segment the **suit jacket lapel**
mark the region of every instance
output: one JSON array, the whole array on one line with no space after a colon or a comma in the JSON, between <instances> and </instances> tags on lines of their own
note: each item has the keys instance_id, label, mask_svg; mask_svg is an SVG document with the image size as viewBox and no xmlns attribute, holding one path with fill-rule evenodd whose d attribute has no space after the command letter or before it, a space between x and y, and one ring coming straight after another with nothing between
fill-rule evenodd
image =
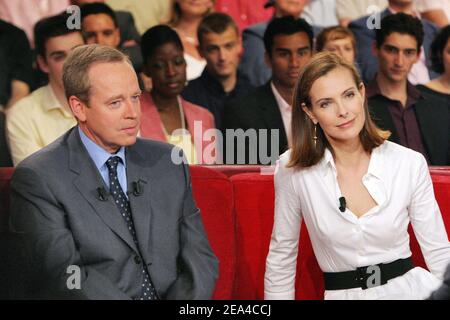
<instances>
[{"instance_id":1,"label":"suit jacket lapel","mask_svg":"<svg viewBox=\"0 0 450 320\"><path fill-rule=\"evenodd\" d=\"M134 250L138 250L128 229L115 204L112 195L108 197L107 201L102 201L98 199L98 195L97 188L106 186L94 163L82 143L78 131L78 127L75 127L70 134L68 140L69 148L69 168L77 174L73 182L76 188L108 227Z\"/></svg>"},{"instance_id":2,"label":"suit jacket lapel","mask_svg":"<svg viewBox=\"0 0 450 320\"><path fill-rule=\"evenodd\" d=\"M447 124L448 114L445 106L442 106L438 104L434 104L429 101L421 99L416 103L415 108L416 116L424 143L429 157L432 163L440 163L446 159L446 153L448 149L448 134L450 131Z\"/></svg>"},{"instance_id":3,"label":"suit jacket lapel","mask_svg":"<svg viewBox=\"0 0 450 320\"><path fill-rule=\"evenodd\" d=\"M268 129L280 129L280 143L279 150L280 154L286 150L287 146L287 137L284 125L279 107L274 96L269 81L269 83L265 85L264 89L261 93L262 96L260 101L262 102L261 106L262 116L266 124ZM268 134L270 138L270 133L268 133Z\"/></svg>"},{"instance_id":4,"label":"suit jacket lapel","mask_svg":"<svg viewBox=\"0 0 450 320\"><path fill-rule=\"evenodd\" d=\"M136 233L141 253L144 257L146 262L151 262L149 247L152 215L151 202L151 180L143 172L143 168L141 164L145 161L137 151L135 146L131 146L126 149L127 172L127 176L129 195L129 199ZM141 189L139 194L135 194L133 184L134 182L138 182Z\"/></svg>"}]
</instances>

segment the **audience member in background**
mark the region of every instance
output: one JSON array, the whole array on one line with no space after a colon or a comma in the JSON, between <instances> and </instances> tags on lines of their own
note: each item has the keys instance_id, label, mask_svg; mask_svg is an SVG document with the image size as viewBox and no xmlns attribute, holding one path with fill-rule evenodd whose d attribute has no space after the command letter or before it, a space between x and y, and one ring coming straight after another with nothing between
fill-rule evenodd
<instances>
[{"instance_id":1,"label":"audience member in background","mask_svg":"<svg viewBox=\"0 0 450 320\"><path fill-rule=\"evenodd\" d=\"M379 127L392 133L389 139L394 142L422 153L430 165L450 165L450 108L442 103L440 99L430 95L422 95L419 90L408 81L408 74L413 65L420 57L420 50L424 34L420 20L410 15L400 13L393 15L388 15L381 22L381 28L376 30L376 47L375 52L379 62L377 77L367 85L367 96L369 100L369 108L374 120Z\"/></svg>"},{"instance_id":2,"label":"audience member in background","mask_svg":"<svg viewBox=\"0 0 450 320\"><path fill-rule=\"evenodd\" d=\"M12 158L15 165L31 154L48 145L76 124L75 120L66 100L62 80L62 69L65 59L75 47L85 44L80 30L74 29L67 29L66 22L68 18L67 13L43 19L35 25L35 44L38 65L42 71L48 74L49 84L38 89L28 96L17 102L9 111L7 117L7 137L9 141Z\"/></svg>"},{"instance_id":3,"label":"audience member in background","mask_svg":"<svg viewBox=\"0 0 450 320\"><path fill-rule=\"evenodd\" d=\"M373 6L378 7L379 11L383 11L388 5L388 0L336 0L336 12L341 26L347 27L350 22L354 20L358 19L369 14L368 9Z\"/></svg>"},{"instance_id":4,"label":"audience member in background","mask_svg":"<svg viewBox=\"0 0 450 320\"><path fill-rule=\"evenodd\" d=\"M0 20L0 113L3 108L7 109L20 99L29 94L32 81L32 54L28 40L24 32L20 29L4 21Z\"/></svg>"},{"instance_id":5,"label":"audience member in background","mask_svg":"<svg viewBox=\"0 0 450 320\"><path fill-rule=\"evenodd\" d=\"M0 167L10 167L12 166L12 162L8 146L6 141L6 137L5 135L6 131L5 120L5 115L1 110L0 113Z\"/></svg>"},{"instance_id":6,"label":"audience member in background","mask_svg":"<svg viewBox=\"0 0 450 320\"><path fill-rule=\"evenodd\" d=\"M304 18L310 25L321 28L335 26L339 24L339 22L336 13L336 0L308 0L306 5L300 17Z\"/></svg>"},{"instance_id":7,"label":"audience member in background","mask_svg":"<svg viewBox=\"0 0 450 320\"><path fill-rule=\"evenodd\" d=\"M293 93L296 82L303 67L311 59L313 48L313 32L311 26L303 19L297 19L291 16L273 19L269 24L264 35L266 61L272 70L272 79L264 85L259 87L245 97L225 106L224 114L225 150L225 157L234 151L234 154L223 160L229 163L231 159L234 163L241 163L241 159L245 159L244 163L249 164L259 163L268 164L262 157L266 158L271 155L270 160L276 160L280 154L287 150L290 139L290 133ZM253 129L257 130L256 141L245 143L245 153L241 154L236 148L238 139L226 136L226 129ZM266 137L259 134L261 129L268 130ZM278 132L278 136L271 138L271 133ZM234 149L228 148L234 140ZM277 148L273 147L272 143L276 143Z\"/></svg>"},{"instance_id":8,"label":"audience member in background","mask_svg":"<svg viewBox=\"0 0 450 320\"><path fill-rule=\"evenodd\" d=\"M268 65L265 62L264 34L270 20L249 27L243 31L243 43L244 51L239 68L242 73L247 76L253 86L260 86L265 84L271 79L272 72ZM274 16L272 16L277 18L286 16L299 17L308 1L306 0L269 0L266 5L266 7L275 7Z\"/></svg>"},{"instance_id":9,"label":"audience member in background","mask_svg":"<svg viewBox=\"0 0 450 320\"><path fill-rule=\"evenodd\" d=\"M208 242L201 219L200 212L193 200L188 165L175 163L172 159L173 147L165 144L136 138L139 129L140 113L139 98L141 91L130 60L122 52L107 46L87 45L75 49L64 65L63 74L65 93L78 124L51 145L26 159L17 167L12 179L10 230L22 236L26 260L12 271L22 274L27 286L18 298L47 299L136 300L177 299L209 299L212 295L217 277L218 262Z\"/></svg>"},{"instance_id":10,"label":"audience member in background","mask_svg":"<svg viewBox=\"0 0 450 320\"><path fill-rule=\"evenodd\" d=\"M70 4L70 0L13 0L15 1L2 0L0 3L0 18L12 24L25 31L29 41L30 46L34 46L35 42L34 38L33 29L36 23L43 18L51 16L65 12L67 8Z\"/></svg>"},{"instance_id":11,"label":"audience member in background","mask_svg":"<svg viewBox=\"0 0 450 320\"><path fill-rule=\"evenodd\" d=\"M187 0L171 0L172 3L168 23L178 34L182 42L184 49L184 56L187 67L187 80L191 80L200 76L207 62L203 59L198 51L197 29L203 17L204 17L213 10L214 0L199 0L195 1Z\"/></svg>"},{"instance_id":12,"label":"audience member in background","mask_svg":"<svg viewBox=\"0 0 450 320\"><path fill-rule=\"evenodd\" d=\"M273 10L265 9L264 6L267 2L267 0L254 0L250 1L246 0L215 0L215 11L224 13L230 15L236 22L238 26L241 31L250 25L269 20L273 14Z\"/></svg>"},{"instance_id":13,"label":"audience member in background","mask_svg":"<svg viewBox=\"0 0 450 320\"><path fill-rule=\"evenodd\" d=\"M139 44L134 38L124 39L121 38L121 32L116 14L106 3L97 2L95 3L88 3L81 6L82 29L85 40L87 44L99 44L109 46L120 50L129 56L137 73L141 72L142 66L142 59ZM134 37L138 36L134 31ZM133 43L129 41L133 39Z\"/></svg>"},{"instance_id":14,"label":"audience member in background","mask_svg":"<svg viewBox=\"0 0 450 320\"><path fill-rule=\"evenodd\" d=\"M431 45L431 58L433 70L441 75L439 77L431 81L424 86L421 85L417 87L424 93L427 93L437 97L441 97L450 105L450 25L441 30Z\"/></svg>"},{"instance_id":15,"label":"audience member in background","mask_svg":"<svg viewBox=\"0 0 450 320\"><path fill-rule=\"evenodd\" d=\"M206 108L214 115L216 127L221 129L224 105L234 99L241 98L249 93L253 88L245 77L237 70L242 49L241 39L237 25L231 17L223 13L212 13L203 19L198 28L199 50L201 55L207 62L206 68L200 77L189 82L182 95L186 100Z\"/></svg>"},{"instance_id":16,"label":"audience member in background","mask_svg":"<svg viewBox=\"0 0 450 320\"><path fill-rule=\"evenodd\" d=\"M294 299L296 266L299 239L301 223L305 222L318 263L324 275L325 285L324 299L366 300L389 299L423 299L440 286L446 268L450 260L450 245L440 210L434 195L432 182L426 161L421 154L385 140L388 133L380 131L372 121L367 108L364 85L354 65L331 53L318 53L305 68L296 87L292 119L292 148L281 156L275 171L275 210L274 225L266 265L264 290L266 299ZM412 262L408 229L410 222L417 237L429 270L414 266Z\"/></svg>"},{"instance_id":17,"label":"audience member in background","mask_svg":"<svg viewBox=\"0 0 450 320\"><path fill-rule=\"evenodd\" d=\"M183 100L180 95L186 84L186 63L184 59L183 45L177 33L167 25L158 25L145 32L141 40L142 55L144 59L144 71L146 75L152 78L153 86L150 93L143 93L141 97L141 106L142 114L140 132L142 137L160 141L164 141L178 146L183 150L190 164L205 163L211 163L214 159L204 159L202 150L210 143L203 142L203 135L206 130L214 128L214 116L206 109Z\"/></svg>"},{"instance_id":18,"label":"audience member in background","mask_svg":"<svg viewBox=\"0 0 450 320\"><path fill-rule=\"evenodd\" d=\"M319 52L325 51L332 52L340 56L350 64L355 64L356 48L356 42L353 33L347 28L340 26L336 26L334 27L325 28L317 37L316 40L316 51Z\"/></svg>"},{"instance_id":19,"label":"audience member in background","mask_svg":"<svg viewBox=\"0 0 450 320\"><path fill-rule=\"evenodd\" d=\"M450 0L416 0L416 6L418 11L419 11L423 18L428 20L434 23L439 27L444 27L450 24Z\"/></svg>"},{"instance_id":20,"label":"audience member in background","mask_svg":"<svg viewBox=\"0 0 450 320\"><path fill-rule=\"evenodd\" d=\"M140 35L136 28L133 16L130 12L126 11L118 10L114 11L116 17L118 26L120 33L120 45L119 43L120 48L124 48L131 47L137 45L140 41ZM72 0L72 4L80 6L86 4L99 2L100 3L105 3L105 0Z\"/></svg>"},{"instance_id":21,"label":"audience member in background","mask_svg":"<svg viewBox=\"0 0 450 320\"><path fill-rule=\"evenodd\" d=\"M142 34L147 30L153 26L162 23L162 19L168 16L171 1L167 0L106 0L106 3L110 6L115 10L123 10L129 12L133 15L136 26L140 34Z\"/></svg>"},{"instance_id":22,"label":"audience member in background","mask_svg":"<svg viewBox=\"0 0 450 320\"><path fill-rule=\"evenodd\" d=\"M366 16L350 23L349 27L355 35L357 46L357 61L362 73L363 80L367 83L373 79L378 69L378 61L374 55L373 49L373 45L375 41L375 25L372 29L367 26L372 24L372 16ZM419 59L414 65L408 77L409 81L413 84L425 84L438 75L431 71L427 67L430 63L430 46L439 29L433 24L426 20L421 20L424 31L424 39L423 46L419 52ZM389 7L381 13L377 19L386 17L388 15L398 13L405 13L420 18L414 8L414 0L389 0Z\"/></svg>"}]
</instances>

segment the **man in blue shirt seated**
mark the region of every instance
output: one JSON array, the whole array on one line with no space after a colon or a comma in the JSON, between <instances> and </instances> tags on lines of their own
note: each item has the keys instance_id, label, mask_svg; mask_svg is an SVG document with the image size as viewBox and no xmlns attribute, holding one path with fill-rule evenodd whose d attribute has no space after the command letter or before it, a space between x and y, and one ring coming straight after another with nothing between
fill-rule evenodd
<instances>
[{"instance_id":1,"label":"man in blue shirt seated","mask_svg":"<svg viewBox=\"0 0 450 320\"><path fill-rule=\"evenodd\" d=\"M22 161L15 171L11 185L11 230L22 235L26 259L17 272L26 272L25 282L29 285L19 297L61 299L211 299L217 277L218 263L205 234L199 211L193 199L188 165L175 162L182 152L171 145L154 141L137 139L140 123L140 88L130 60L124 54L113 48L97 45L85 45L75 49L67 59L63 68L64 88L69 104L79 124L53 143Z\"/></svg>"}]
</instances>

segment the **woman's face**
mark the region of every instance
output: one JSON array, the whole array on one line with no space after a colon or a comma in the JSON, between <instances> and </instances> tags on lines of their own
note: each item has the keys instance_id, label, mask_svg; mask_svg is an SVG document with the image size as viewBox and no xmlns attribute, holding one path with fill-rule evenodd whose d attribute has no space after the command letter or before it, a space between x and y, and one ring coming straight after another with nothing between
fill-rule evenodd
<instances>
[{"instance_id":1,"label":"woman's face","mask_svg":"<svg viewBox=\"0 0 450 320\"><path fill-rule=\"evenodd\" d=\"M176 0L181 10L182 14L182 15L195 16L204 16L207 12L211 10L213 6L213 1L211 0Z\"/></svg>"},{"instance_id":2,"label":"woman's face","mask_svg":"<svg viewBox=\"0 0 450 320\"><path fill-rule=\"evenodd\" d=\"M322 77L316 80L311 87L310 95L312 110L303 105L303 109L315 124L319 124L331 145L334 142L350 142L358 139L365 122L364 102L365 96L365 89L362 83L358 86L355 82L350 70L342 67L338 67Z\"/></svg>"},{"instance_id":3,"label":"woman's face","mask_svg":"<svg viewBox=\"0 0 450 320\"><path fill-rule=\"evenodd\" d=\"M447 41L447 43L443 51L443 56L442 54L444 69L445 70L444 73L448 76L450 76L450 37Z\"/></svg>"},{"instance_id":4,"label":"woman's face","mask_svg":"<svg viewBox=\"0 0 450 320\"><path fill-rule=\"evenodd\" d=\"M175 43L166 43L157 48L154 52L152 56L148 58L145 69L147 75L152 78L153 91L156 93L168 98L172 98L178 96L184 88L186 81L186 63L184 59L183 52Z\"/></svg>"},{"instance_id":5,"label":"woman's face","mask_svg":"<svg viewBox=\"0 0 450 320\"><path fill-rule=\"evenodd\" d=\"M324 51L332 52L340 56L349 63L353 64L355 60L355 52L353 44L351 40L351 38L344 38L342 39L327 41L324 47Z\"/></svg>"}]
</instances>

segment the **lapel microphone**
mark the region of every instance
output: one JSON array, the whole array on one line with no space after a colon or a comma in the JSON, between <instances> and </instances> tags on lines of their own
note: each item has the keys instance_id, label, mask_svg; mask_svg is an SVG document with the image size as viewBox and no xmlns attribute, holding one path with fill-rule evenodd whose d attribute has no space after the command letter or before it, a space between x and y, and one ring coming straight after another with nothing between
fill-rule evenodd
<instances>
[{"instance_id":1,"label":"lapel microphone","mask_svg":"<svg viewBox=\"0 0 450 320\"><path fill-rule=\"evenodd\" d=\"M339 209L341 212L345 212L346 208L346 201L345 196L344 198L343 196L339 198L339 202L340 204Z\"/></svg>"},{"instance_id":2,"label":"lapel microphone","mask_svg":"<svg viewBox=\"0 0 450 320\"><path fill-rule=\"evenodd\" d=\"M137 181L132 182L132 186L133 190L132 192L134 196L138 197L139 196L143 193L143 187L140 181L139 179L139 181L135 182Z\"/></svg>"},{"instance_id":3,"label":"lapel microphone","mask_svg":"<svg viewBox=\"0 0 450 320\"><path fill-rule=\"evenodd\" d=\"M98 200L103 201L107 201L108 199L108 193L104 187L100 187L96 189L97 191L97 196Z\"/></svg>"}]
</instances>

